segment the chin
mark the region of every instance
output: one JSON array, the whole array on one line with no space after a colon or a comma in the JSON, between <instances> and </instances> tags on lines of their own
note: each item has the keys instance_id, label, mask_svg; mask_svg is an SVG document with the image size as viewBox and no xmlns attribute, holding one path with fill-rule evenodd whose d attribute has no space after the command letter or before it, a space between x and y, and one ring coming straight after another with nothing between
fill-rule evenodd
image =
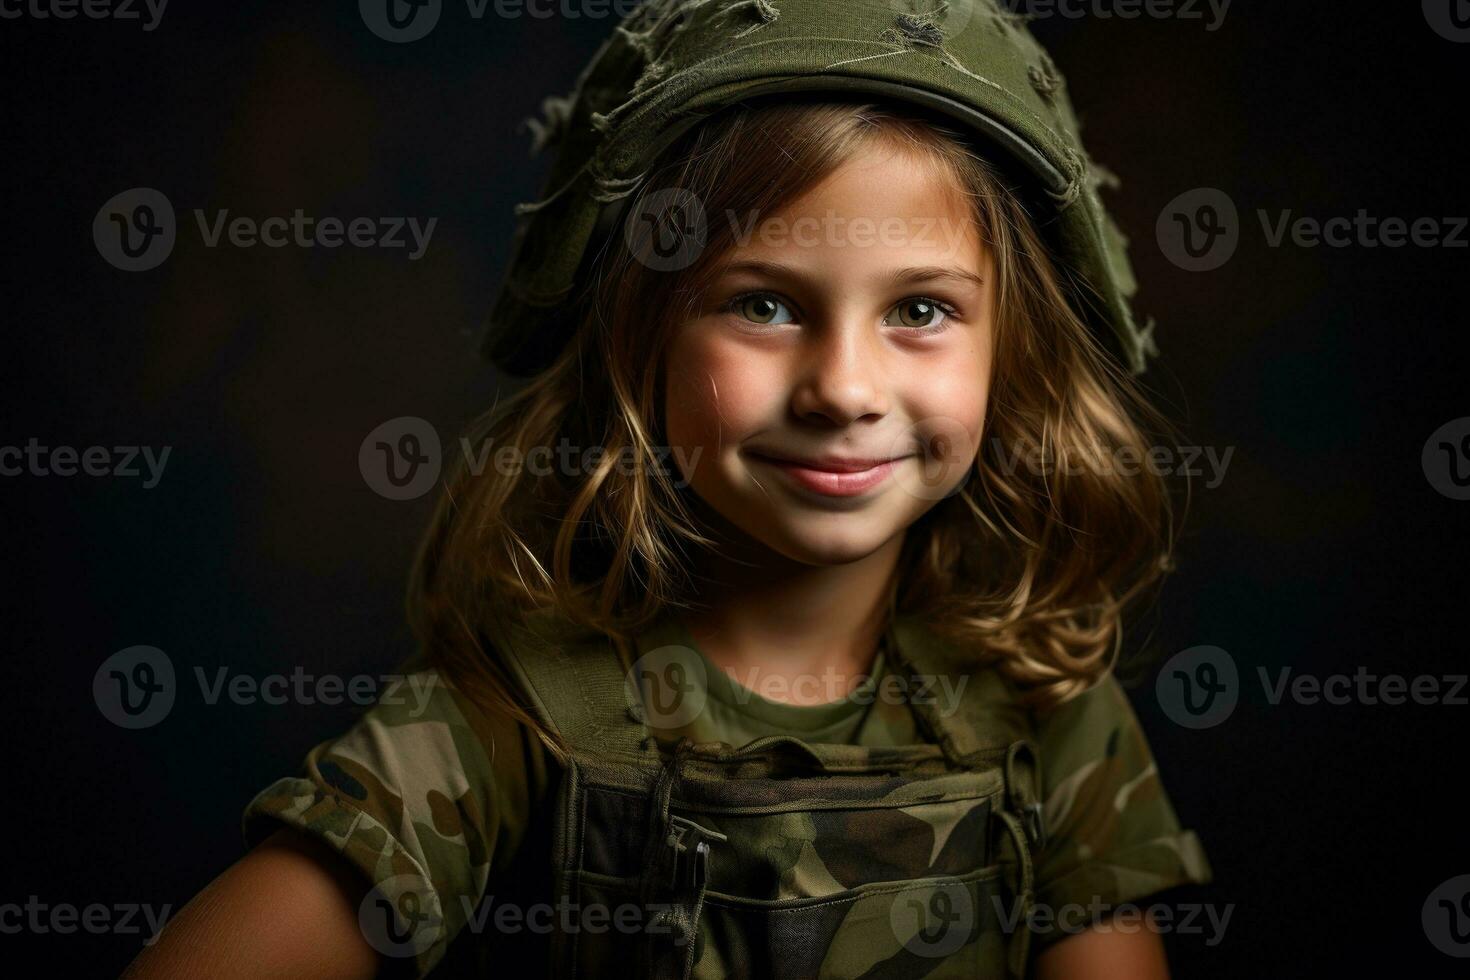
<instances>
[{"instance_id":1,"label":"chin","mask_svg":"<svg viewBox=\"0 0 1470 980\"><path fill-rule=\"evenodd\" d=\"M803 519L797 527L776 527L772 523L760 528L747 528L746 531L769 548L795 561L814 566L830 566L848 564L868 557L885 545L898 530L879 526L879 521L872 516L853 512L831 520Z\"/></svg>"}]
</instances>

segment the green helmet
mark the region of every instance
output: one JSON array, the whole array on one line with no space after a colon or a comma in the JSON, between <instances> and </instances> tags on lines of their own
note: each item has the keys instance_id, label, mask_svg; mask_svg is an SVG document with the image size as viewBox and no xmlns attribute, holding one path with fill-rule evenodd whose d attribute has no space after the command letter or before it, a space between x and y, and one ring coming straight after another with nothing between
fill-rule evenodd
<instances>
[{"instance_id":1,"label":"green helmet","mask_svg":"<svg viewBox=\"0 0 1470 980\"><path fill-rule=\"evenodd\" d=\"M1029 201L1059 259L1095 291L1097 299L1078 311L1132 372L1141 372L1154 348L1151 325L1136 325L1127 301L1136 288L1123 237L1099 200L1097 187L1117 180L1089 160L1079 140L1078 123L1057 69L1017 16L989 0L647 0L622 22L584 70L570 95L545 98L540 119L530 119L534 153L553 146L558 150L541 201L517 206L518 222L509 266L490 316L481 352L507 374L526 376L542 369L562 350L574 327L568 301L589 257L595 255L662 151L695 124L725 106L779 93L818 93L904 102L957 122L1001 153L1000 162L1026 177L1038 200Z\"/></svg>"}]
</instances>

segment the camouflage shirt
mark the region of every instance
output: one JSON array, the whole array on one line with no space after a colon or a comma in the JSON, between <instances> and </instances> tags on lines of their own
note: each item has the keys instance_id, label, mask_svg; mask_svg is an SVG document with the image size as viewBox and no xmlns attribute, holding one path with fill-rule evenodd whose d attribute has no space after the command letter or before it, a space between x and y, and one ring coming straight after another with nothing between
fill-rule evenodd
<instances>
[{"instance_id":1,"label":"camouflage shirt","mask_svg":"<svg viewBox=\"0 0 1470 980\"><path fill-rule=\"evenodd\" d=\"M375 884L406 874L437 896L444 937L405 965L413 976L470 962L504 965L504 940L484 911L484 902L500 895L516 902L517 884L551 866L547 834L562 768L524 724L480 709L431 670L409 673L348 731L309 750L302 775L282 778L259 793L244 810L243 832L251 847L284 823L326 841ZM1046 925L1049 919L1076 923L1093 908L1116 908L1185 882L1208 883L1213 875L1197 835L1181 828L1128 699L1111 675L1093 689L1037 719L1035 739L1042 763L1046 844L1037 858L1035 899L1046 918L1034 918L1032 954L1074 932ZM886 747L925 741L909 704L881 695L887 659L881 649L864 679L843 698L808 706L767 699L759 676L723 673L703 658L702 707L678 734L739 745L759 736L787 732L809 741ZM683 625L671 617L649 631L656 641L696 646Z\"/></svg>"}]
</instances>

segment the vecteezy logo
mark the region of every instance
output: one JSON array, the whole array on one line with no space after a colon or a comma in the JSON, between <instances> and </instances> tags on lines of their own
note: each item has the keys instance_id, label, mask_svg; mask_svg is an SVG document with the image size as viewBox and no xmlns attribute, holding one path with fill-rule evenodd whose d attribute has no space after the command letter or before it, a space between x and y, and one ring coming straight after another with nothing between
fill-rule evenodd
<instances>
[{"instance_id":1,"label":"vecteezy logo","mask_svg":"<svg viewBox=\"0 0 1470 980\"><path fill-rule=\"evenodd\" d=\"M117 268L130 272L145 271L156 267L168 258L175 245L177 230L175 211L167 197L154 188L136 187L116 195L104 204L95 217L93 225L94 243L104 259Z\"/></svg>"},{"instance_id":2,"label":"vecteezy logo","mask_svg":"<svg viewBox=\"0 0 1470 980\"><path fill-rule=\"evenodd\" d=\"M1234 202L1224 191L1213 188L1198 188L1177 196L1161 212L1156 225L1156 235L1161 251L1173 264L1186 271L1210 271L1223 265L1234 255L1240 239L1240 221Z\"/></svg>"},{"instance_id":3,"label":"vecteezy logo","mask_svg":"<svg viewBox=\"0 0 1470 980\"><path fill-rule=\"evenodd\" d=\"M1220 724L1230 716L1238 702L1240 688L1236 663L1227 651L1215 646L1196 646L1177 653L1161 669L1156 681L1156 694L1162 708L1171 720L1186 728L1203 729Z\"/></svg>"},{"instance_id":4,"label":"vecteezy logo","mask_svg":"<svg viewBox=\"0 0 1470 980\"><path fill-rule=\"evenodd\" d=\"M945 416L932 416L920 420L898 433L888 446L888 456L899 460L894 469L895 483L918 500L939 501L960 492L966 484L973 469L973 457L968 451L975 441L961 420Z\"/></svg>"},{"instance_id":5,"label":"vecteezy logo","mask_svg":"<svg viewBox=\"0 0 1470 980\"><path fill-rule=\"evenodd\" d=\"M1463 417L1444 424L1429 437L1422 450L1421 465L1428 481L1441 495L1458 500L1470 500L1470 417Z\"/></svg>"},{"instance_id":6,"label":"vecteezy logo","mask_svg":"<svg viewBox=\"0 0 1470 980\"><path fill-rule=\"evenodd\" d=\"M693 264L705 248L708 232L706 212L699 198L683 188L669 188L654 192L641 200L624 221L625 241L632 255L647 268L663 272L682 270Z\"/></svg>"},{"instance_id":7,"label":"vecteezy logo","mask_svg":"<svg viewBox=\"0 0 1470 980\"><path fill-rule=\"evenodd\" d=\"M377 36L392 43L406 43L419 40L431 32L438 23L442 10L442 0L359 0L359 10L365 25Z\"/></svg>"},{"instance_id":8,"label":"vecteezy logo","mask_svg":"<svg viewBox=\"0 0 1470 980\"><path fill-rule=\"evenodd\" d=\"M1470 42L1470 4L1463 0L1422 0L1422 7L1426 20L1435 32L1446 39L1458 43Z\"/></svg>"},{"instance_id":9,"label":"vecteezy logo","mask_svg":"<svg viewBox=\"0 0 1470 980\"><path fill-rule=\"evenodd\" d=\"M635 716L651 729L677 729L686 726L702 713L706 703L707 693L705 664L699 653L687 646L671 644L650 651L637 659L625 677L625 700Z\"/></svg>"},{"instance_id":10,"label":"vecteezy logo","mask_svg":"<svg viewBox=\"0 0 1470 980\"><path fill-rule=\"evenodd\" d=\"M363 440L359 452L359 468L367 485L383 497L394 500L416 499L426 493L438 480L442 466L442 451L438 433L428 421L417 417L405 416L390 420L378 426Z\"/></svg>"},{"instance_id":11,"label":"vecteezy logo","mask_svg":"<svg viewBox=\"0 0 1470 980\"><path fill-rule=\"evenodd\" d=\"M105 718L122 728L136 730L150 727L162 721L171 711L177 691L174 668L170 659L162 650L151 646L135 646L118 651L107 658L94 674L93 685L94 700Z\"/></svg>"},{"instance_id":12,"label":"vecteezy logo","mask_svg":"<svg viewBox=\"0 0 1470 980\"><path fill-rule=\"evenodd\" d=\"M976 916L975 903L967 886L962 882L952 880L934 885L930 891L908 890L890 894L889 918L894 937L911 953L927 958L938 958L952 955L973 938Z\"/></svg>"},{"instance_id":13,"label":"vecteezy logo","mask_svg":"<svg viewBox=\"0 0 1470 980\"><path fill-rule=\"evenodd\" d=\"M397 958L415 957L433 945L438 939L443 928L442 916L438 911L437 898L423 879L410 875L398 875L377 883L364 897L359 908L359 925L364 937L373 948L384 955Z\"/></svg>"},{"instance_id":14,"label":"vecteezy logo","mask_svg":"<svg viewBox=\"0 0 1470 980\"><path fill-rule=\"evenodd\" d=\"M1421 920L1426 936L1437 949L1449 956L1459 958L1470 958L1470 874L1449 878L1430 893L1421 909Z\"/></svg>"}]
</instances>

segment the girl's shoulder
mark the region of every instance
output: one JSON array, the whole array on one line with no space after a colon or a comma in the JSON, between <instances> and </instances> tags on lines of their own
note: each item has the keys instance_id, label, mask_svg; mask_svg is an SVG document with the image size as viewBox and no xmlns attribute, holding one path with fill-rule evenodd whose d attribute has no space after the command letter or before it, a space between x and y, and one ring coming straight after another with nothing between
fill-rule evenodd
<instances>
[{"instance_id":1,"label":"girl's shoulder","mask_svg":"<svg viewBox=\"0 0 1470 980\"><path fill-rule=\"evenodd\" d=\"M484 710L433 669L402 673L385 686L376 703L345 732L310 749L299 772L277 779L251 799L241 818L245 844L252 847L283 825L319 839L347 858L384 899L397 903L407 894L449 936L456 934L493 873L509 866L533 826L532 814L556 784L556 762L520 721ZM426 971L444 953L441 944L418 950L419 967Z\"/></svg>"}]
</instances>

